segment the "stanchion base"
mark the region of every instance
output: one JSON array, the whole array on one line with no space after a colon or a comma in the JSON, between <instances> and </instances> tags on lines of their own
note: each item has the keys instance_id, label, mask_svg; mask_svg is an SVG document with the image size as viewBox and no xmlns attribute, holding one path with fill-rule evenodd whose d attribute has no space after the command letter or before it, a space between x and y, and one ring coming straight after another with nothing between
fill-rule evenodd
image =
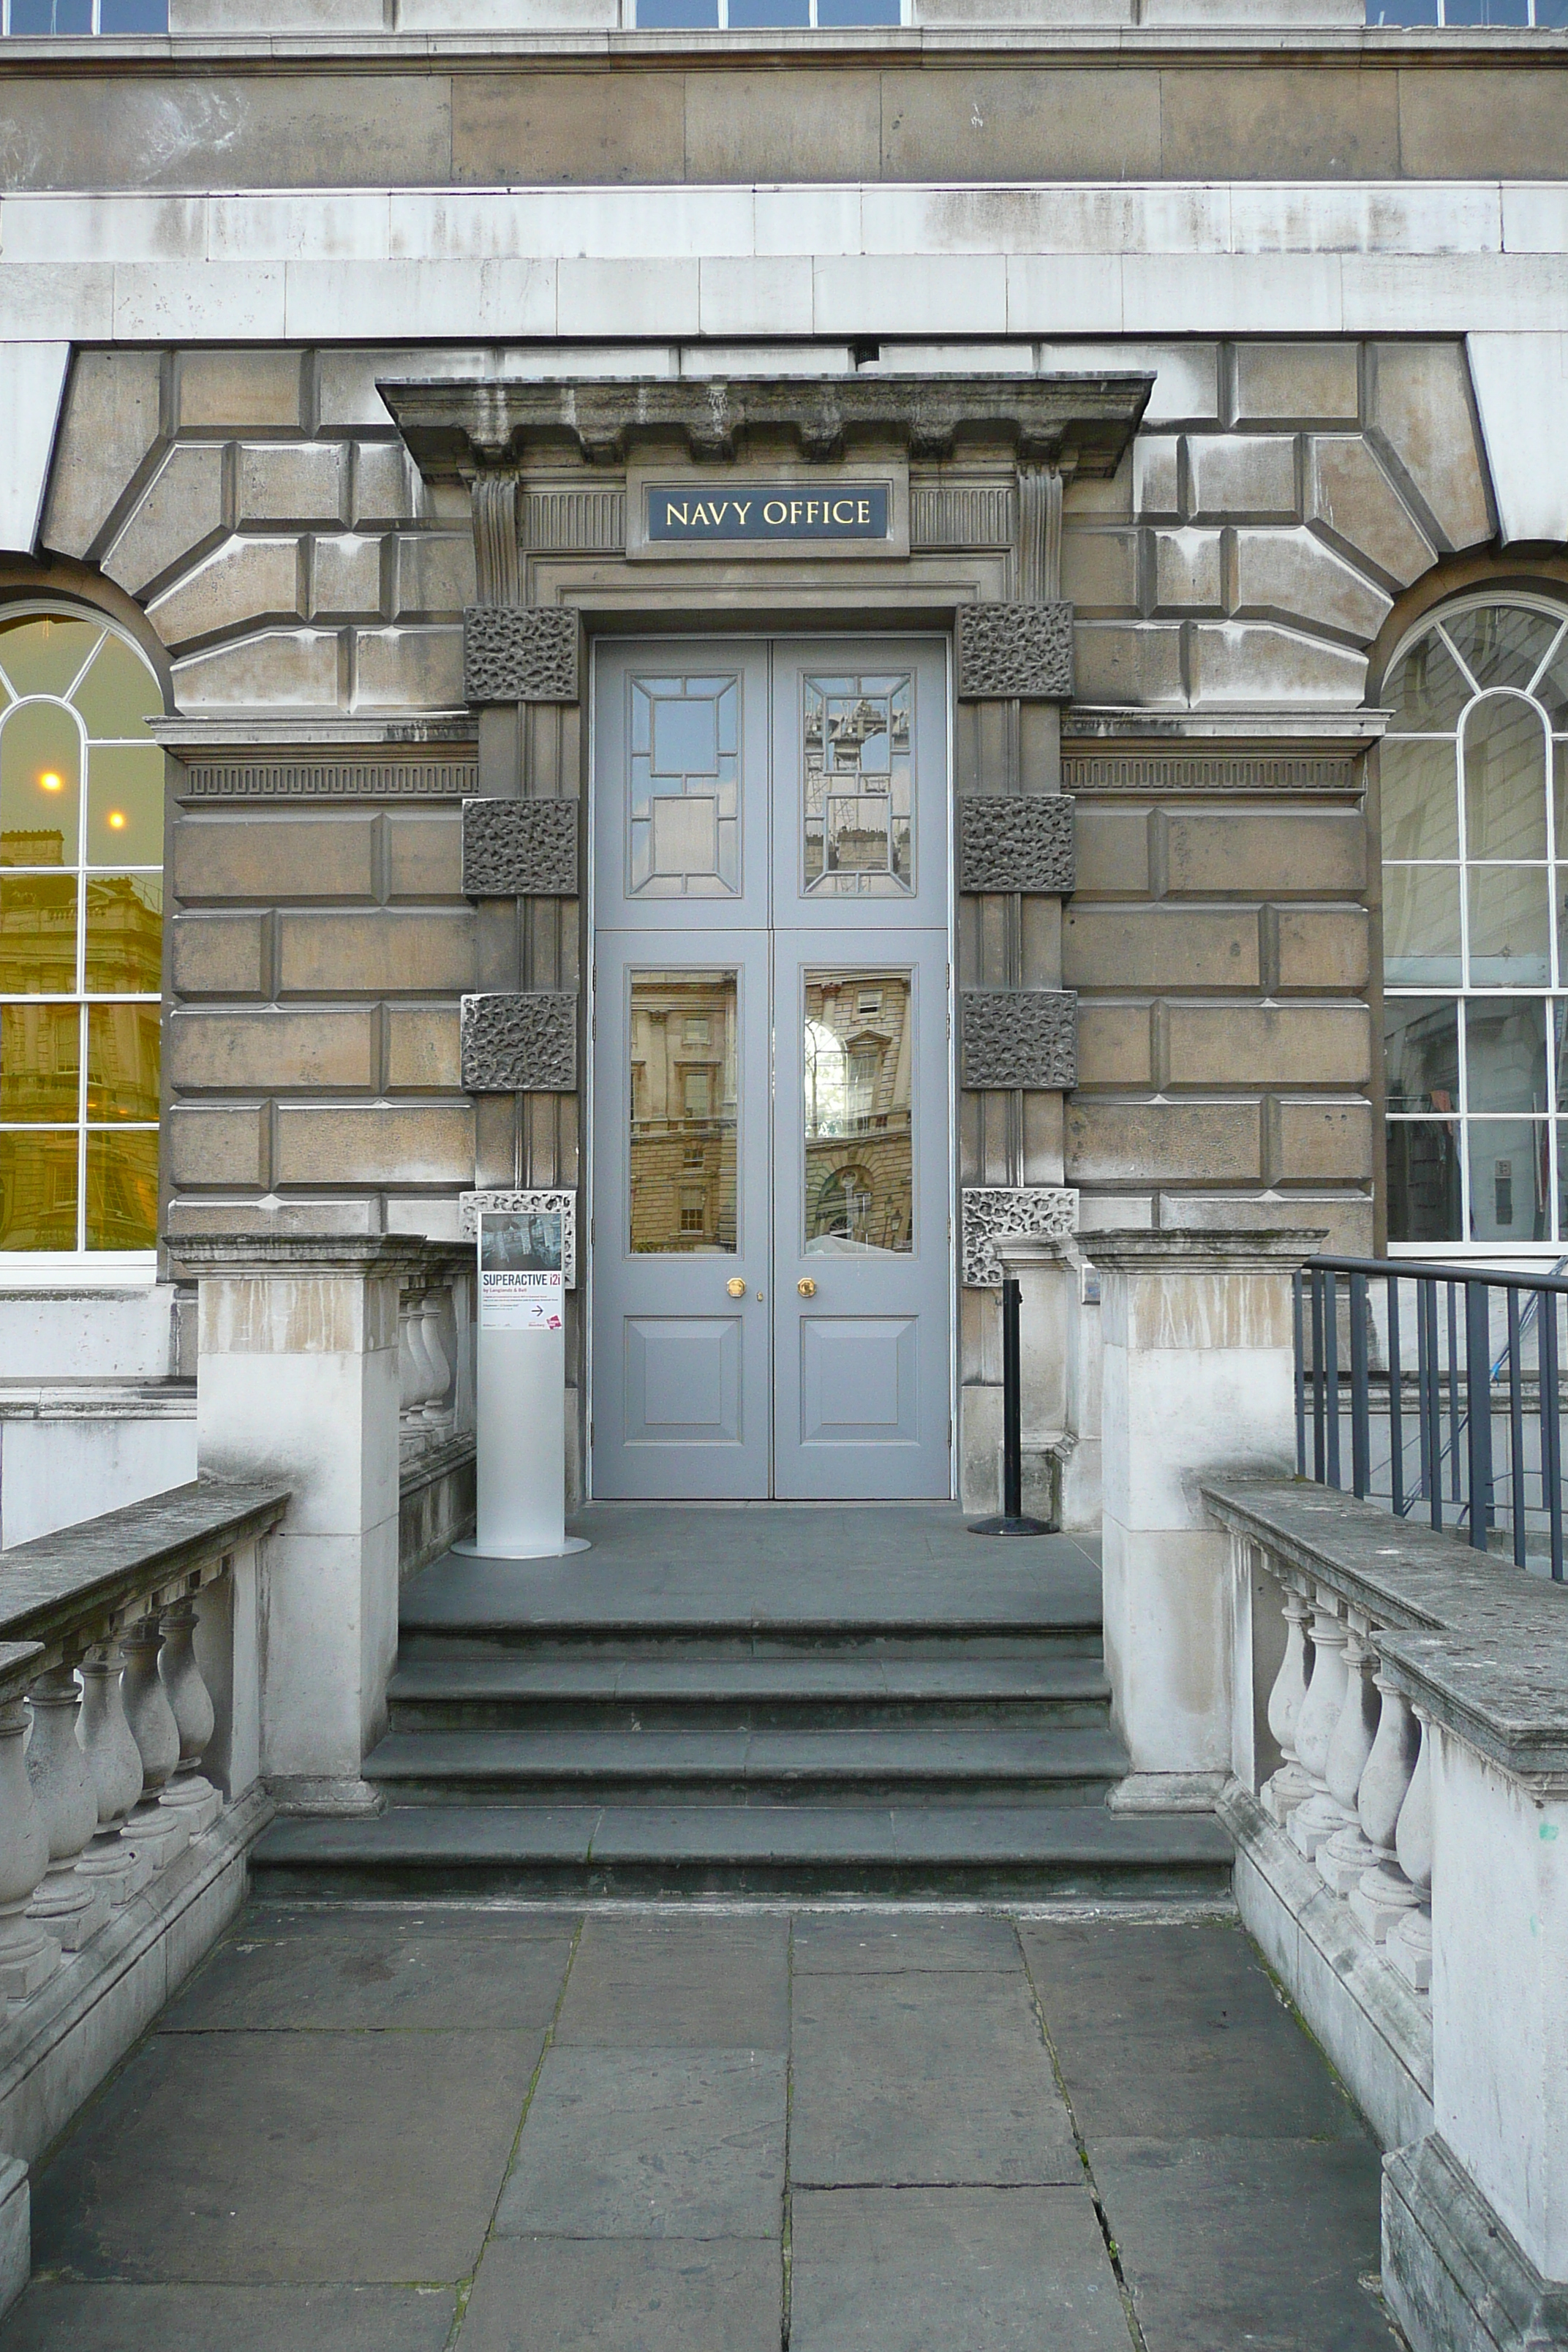
<instances>
[{"instance_id":1,"label":"stanchion base","mask_svg":"<svg viewBox=\"0 0 1568 2352\"><path fill-rule=\"evenodd\" d=\"M544 1552L526 1551L512 1552L490 1549L481 1549L475 1538L458 1538L449 1548L452 1552L461 1556L500 1560L529 1561L554 1559L592 1549L591 1542L587 1538L566 1537L561 1549Z\"/></svg>"},{"instance_id":2,"label":"stanchion base","mask_svg":"<svg viewBox=\"0 0 1568 2352\"><path fill-rule=\"evenodd\" d=\"M1034 1537L1057 1534L1060 1531L1058 1523L1046 1522L1026 1516L994 1515L968 1525L968 1532L976 1535L993 1537Z\"/></svg>"}]
</instances>

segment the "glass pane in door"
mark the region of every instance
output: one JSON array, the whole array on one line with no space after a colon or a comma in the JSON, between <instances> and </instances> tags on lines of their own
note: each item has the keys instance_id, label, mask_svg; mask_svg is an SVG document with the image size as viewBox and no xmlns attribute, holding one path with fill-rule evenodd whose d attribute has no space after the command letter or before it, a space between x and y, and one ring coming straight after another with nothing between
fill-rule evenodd
<instances>
[{"instance_id":1,"label":"glass pane in door","mask_svg":"<svg viewBox=\"0 0 1568 2352\"><path fill-rule=\"evenodd\" d=\"M835 897L899 896L913 890L913 840L910 753L914 688L912 674L804 677L803 682L804 819L804 877L806 895Z\"/></svg>"},{"instance_id":2,"label":"glass pane in door","mask_svg":"<svg viewBox=\"0 0 1568 2352\"><path fill-rule=\"evenodd\" d=\"M732 1255L737 1247L736 1206L738 974L735 970L634 970L629 976L629 1247L634 1254Z\"/></svg>"},{"instance_id":3,"label":"glass pane in door","mask_svg":"<svg viewBox=\"0 0 1568 2352\"><path fill-rule=\"evenodd\" d=\"M910 972L907 970L808 970L805 975L803 1055L805 1180L804 1248L807 1256L910 1254L913 1247L912 1192Z\"/></svg>"}]
</instances>

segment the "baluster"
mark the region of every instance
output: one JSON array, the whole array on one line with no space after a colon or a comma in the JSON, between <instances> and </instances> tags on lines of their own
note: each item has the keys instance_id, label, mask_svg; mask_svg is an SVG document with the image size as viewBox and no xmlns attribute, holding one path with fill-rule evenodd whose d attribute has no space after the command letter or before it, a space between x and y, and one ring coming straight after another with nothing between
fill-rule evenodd
<instances>
[{"instance_id":1,"label":"baluster","mask_svg":"<svg viewBox=\"0 0 1568 2352\"><path fill-rule=\"evenodd\" d=\"M1384 1949L1391 1965L1416 1991L1429 1991L1433 1945L1430 1902L1433 1854L1433 1812L1430 1757L1431 1727L1420 1709L1415 1709L1420 1730L1419 1753L1395 1832L1395 1851L1399 1866L1415 1892L1417 1902L1387 1933Z\"/></svg>"},{"instance_id":2,"label":"baluster","mask_svg":"<svg viewBox=\"0 0 1568 2352\"><path fill-rule=\"evenodd\" d=\"M123 1692L126 1718L142 1763L142 1790L127 1826L132 1838L150 1854L154 1869L161 1870L184 1849L192 1832L176 1810L163 1806L162 1794L181 1757L180 1732L157 1665L164 1640L155 1610L134 1624L122 1638L125 1664Z\"/></svg>"},{"instance_id":3,"label":"baluster","mask_svg":"<svg viewBox=\"0 0 1568 2352\"><path fill-rule=\"evenodd\" d=\"M1300 1853L1314 1860L1320 1844L1344 1824L1345 1813L1329 1792L1326 1779L1330 1746L1342 1712L1346 1685L1344 1651L1348 1630L1340 1621L1332 1595L1317 1587L1314 1597L1311 1624L1313 1668L1297 1727L1297 1757L1309 1776L1312 1793L1292 1812L1289 1833Z\"/></svg>"},{"instance_id":4,"label":"baluster","mask_svg":"<svg viewBox=\"0 0 1568 2352\"><path fill-rule=\"evenodd\" d=\"M426 1421L436 1427L445 1427L453 1417L447 1401L453 1371L446 1351L444 1325L450 1292L435 1286L424 1296L421 1331L430 1367L431 1385L423 1409Z\"/></svg>"},{"instance_id":5,"label":"baluster","mask_svg":"<svg viewBox=\"0 0 1568 2352\"><path fill-rule=\"evenodd\" d=\"M1282 1610L1287 1625L1285 1652L1268 1702L1267 1721L1284 1759L1259 1793L1262 1806L1281 1827L1286 1825L1293 1810L1310 1796L1312 1784L1299 1759L1296 1743L1300 1710L1307 1693L1308 1651L1303 1629L1310 1611L1300 1591L1290 1585L1284 1590Z\"/></svg>"},{"instance_id":6,"label":"baluster","mask_svg":"<svg viewBox=\"0 0 1568 2352\"><path fill-rule=\"evenodd\" d=\"M195 1654L197 1612L195 1600L188 1597L162 1612L165 1642L159 1667L179 1737L179 1760L163 1793L162 1803L188 1824L190 1836L199 1835L215 1822L222 1811L223 1798L198 1769L215 1727L215 1710Z\"/></svg>"},{"instance_id":7,"label":"baluster","mask_svg":"<svg viewBox=\"0 0 1568 2352\"><path fill-rule=\"evenodd\" d=\"M1395 1852L1395 1830L1415 1767L1419 1737L1417 1726L1403 1693L1390 1681L1380 1665L1373 1676L1382 1696L1376 1739L1362 1780L1358 1807L1362 1825L1375 1859L1349 1897L1352 1912L1373 1942L1383 1943L1389 1930L1420 1898L1398 1865Z\"/></svg>"},{"instance_id":8,"label":"baluster","mask_svg":"<svg viewBox=\"0 0 1568 2352\"><path fill-rule=\"evenodd\" d=\"M39 1677L31 1687L32 1731L26 1755L27 1774L48 1842L49 1866L30 1906L30 1916L68 1950L79 1949L108 1918L110 1902L101 1885L79 1874L76 1864L99 1828L97 1794L86 1757L75 1733L80 1701L74 1667L64 1663Z\"/></svg>"},{"instance_id":9,"label":"baluster","mask_svg":"<svg viewBox=\"0 0 1568 2352\"><path fill-rule=\"evenodd\" d=\"M142 1792L142 1758L125 1716L121 1677L121 1663L119 1643L110 1640L89 1650L79 1663L82 1684L81 1740L97 1796L99 1832L78 1864L81 1874L102 1887L110 1904L121 1905L145 1887L153 1874L153 1857L132 1840L126 1823Z\"/></svg>"},{"instance_id":10,"label":"baluster","mask_svg":"<svg viewBox=\"0 0 1568 2352\"><path fill-rule=\"evenodd\" d=\"M24 1757L29 1716L25 1700L18 1697L0 1705L0 2000L20 2000L35 1992L47 1979L58 1960L61 1948L53 1936L26 1916L35 1890L44 1878L49 1861L49 1835L35 1800Z\"/></svg>"},{"instance_id":11,"label":"baluster","mask_svg":"<svg viewBox=\"0 0 1568 2352\"><path fill-rule=\"evenodd\" d=\"M1359 1788L1375 1742L1379 1718L1379 1699L1368 1671L1372 1657L1365 1641L1367 1626L1352 1612L1345 1646L1346 1694L1340 1719L1330 1745L1326 1774L1328 1793L1348 1816L1344 1825L1319 1846L1316 1860L1321 1875L1336 1893L1347 1896L1376 1858L1363 1831L1358 1811Z\"/></svg>"}]
</instances>

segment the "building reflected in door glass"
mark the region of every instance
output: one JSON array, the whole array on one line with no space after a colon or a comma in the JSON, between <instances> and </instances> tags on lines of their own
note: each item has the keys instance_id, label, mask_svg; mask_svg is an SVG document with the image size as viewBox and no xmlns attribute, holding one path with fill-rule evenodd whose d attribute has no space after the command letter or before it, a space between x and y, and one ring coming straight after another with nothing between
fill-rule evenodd
<instances>
[{"instance_id":1,"label":"building reflected in door glass","mask_svg":"<svg viewBox=\"0 0 1568 2352\"><path fill-rule=\"evenodd\" d=\"M804 1112L805 1147L805 1255L910 1254L913 1250L911 1098L912 1030L910 974L906 971L808 971L805 976Z\"/></svg>"},{"instance_id":2,"label":"building reflected in door glass","mask_svg":"<svg viewBox=\"0 0 1568 2352\"><path fill-rule=\"evenodd\" d=\"M733 1254L737 1246L736 1188L738 975L734 970L632 971L630 981L629 1155L629 1247L634 1254Z\"/></svg>"}]
</instances>

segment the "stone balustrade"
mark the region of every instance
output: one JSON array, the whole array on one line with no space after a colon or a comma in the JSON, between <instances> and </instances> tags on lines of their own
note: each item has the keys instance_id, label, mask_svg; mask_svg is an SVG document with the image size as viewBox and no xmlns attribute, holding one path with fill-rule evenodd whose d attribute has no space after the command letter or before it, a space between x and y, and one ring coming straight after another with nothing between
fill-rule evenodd
<instances>
[{"instance_id":1,"label":"stone balustrade","mask_svg":"<svg viewBox=\"0 0 1568 2352\"><path fill-rule=\"evenodd\" d=\"M1231 1547L1231 1773L1218 1809L1237 1842L1236 1890L1242 1915L1384 2143L1384 2288L1415 2352L1472 2343L1500 2347L1563 2341L1556 2316L1568 2304L1568 2033L1561 1989L1568 1966L1568 1588L1310 1483L1203 1481L1203 1499Z\"/></svg>"},{"instance_id":2,"label":"stone balustrade","mask_svg":"<svg viewBox=\"0 0 1568 2352\"><path fill-rule=\"evenodd\" d=\"M0 1555L0 1994L13 2003L35 1996L67 1955L82 1951L114 1914L217 1821L225 1797L203 1771L218 1719L197 1642L203 1624L229 1621L228 1596L215 1592L283 1515L287 1493L207 1480ZM232 1753L224 1759L223 1778L231 1779Z\"/></svg>"}]
</instances>

